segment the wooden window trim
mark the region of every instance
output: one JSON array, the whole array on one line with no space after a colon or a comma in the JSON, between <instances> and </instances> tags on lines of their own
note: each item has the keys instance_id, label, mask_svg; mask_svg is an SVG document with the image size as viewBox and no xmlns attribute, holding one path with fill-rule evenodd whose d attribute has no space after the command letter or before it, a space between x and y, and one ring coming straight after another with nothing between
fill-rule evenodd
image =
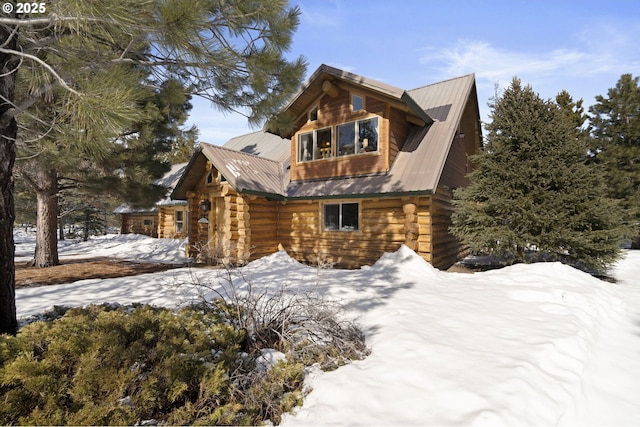
<instances>
[{"instance_id":1,"label":"wooden window trim","mask_svg":"<svg viewBox=\"0 0 640 427\"><path fill-rule=\"evenodd\" d=\"M362 211L360 201L331 201L320 203L320 218L322 231L328 233L357 233L361 232L361 215ZM357 224L356 228L343 228L343 205L357 205ZM338 229L331 228L327 228L325 218L327 206L339 206Z\"/></svg>"},{"instance_id":2,"label":"wooden window trim","mask_svg":"<svg viewBox=\"0 0 640 427\"><path fill-rule=\"evenodd\" d=\"M381 117L377 115L372 115L359 119L337 124L335 126L334 138L335 140L335 157L338 158L365 155L380 155L380 146L381 134L380 130L381 126ZM358 138L360 130L360 122L369 121L367 120L377 119L376 130L377 138L375 150L361 152L357 147L358 145ZM340 154L339 151L338 127L347 125L352 124L355 126L354 133L354 149L353 153L345 154Z\"/></svg>"},{"instance_id":3,"label":"wooden window trim","mask_svg":"<svg viewBox=\"0 0 640 427\"><path fill-rule=\"evenodd\" d=\"M335 126L328 126L324 127L302 132L296 133L296 162L299 164L309 163L319 161L331 159L335 158L335 139L334 135L335 131ZM303 159L301 147L301 136L312 134L312 140L311 142L313 151L311 155L313 157L307 161ZM313 158L316 156L315 152L318 142L317 140L319 132L327 131L328 129L331 133L331 137L328 148L325 146L318 148L318 158Z\"/></svg>"},{"instance_id":4,"label":"wooden window trim","mask_svg":"<svg viewBox=\"0 0 640 427\"><path fill-rule=\"evenodd\" d=\"M355 112L362 111L366 110L365 100L365 96L359 93L351 92L350 95L350 107L352 112ZM354 106L354 100L355 96L361 100L361 104L362 104L361 108L355 109Z\"/></svg>"},{"instance_id":5,"label":"wooden window trim","mask_svg":"<svg viewBox=\"0 0 640 427\"><path fill-rule=\"evenodd\" d=\"M316 105L310 109L307 116L308 122L317 122L318 120L319 111L319 107L320 106Z\"/></svg>"}]
</instances>

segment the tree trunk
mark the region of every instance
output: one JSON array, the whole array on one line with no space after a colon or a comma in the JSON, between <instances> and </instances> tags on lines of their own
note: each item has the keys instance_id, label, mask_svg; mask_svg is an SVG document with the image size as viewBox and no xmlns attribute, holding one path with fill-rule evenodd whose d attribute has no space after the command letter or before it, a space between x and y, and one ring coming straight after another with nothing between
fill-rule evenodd
<instances>
[{"instance_id":1,"label":"tree trunk","mask_svg":"<svg viewBox=\"0 0 640 427\"><path fill-rule=\"evenodd\" d=\"M83 239L84 242L87 242L89 240L90 226L90 220L91 220L89 211L85 209L84 216Z\"/></svg>"},{"instance_id":2,"label":"tree trunk","mask_svg":"<svg viewBox=\"0 0 640 427\"><path fill-rule=\"evenodd\" d=\"M13 236L13 227L15 219L13 168L15 161L15 142L17 135L17 124L13 114L11 103L14 99L16 69L18 65L17 57L0 52L0 334L6 333L16 335L18 328L15 301L15 266L14 262L15 248ZM10 39L12 29L7 26L0 26L0 39L6 49L15 50L17 46L17 33Z\"/></svg>"},{"instance_id":3,"label":"tree trunk","mask_svg":"<svg viewBox=\"0 0 640 427\"><path fill-rule=\"evenodd\" d=\"M36 181L39 187L36 189L37 203L37 222L35 254L33 263L34 267L41 268L52 266L59 265L58 251L57 246L57 214L58 210L57 173L55 170L47 169L46 166L40 166L36 172Z\"/></svg>"},{"instance_id":4,"label":"tree trunk","mask_svg":"<svg viewBox=\"0 0 640 427\"><path fill-rule=\"evenodd\" d=\"M64 225L65 227L64 218L60 215L59 214L58 227L58 233L59 233L58 237L59 241L65 241Z\"/></svg>"}]
</instances>

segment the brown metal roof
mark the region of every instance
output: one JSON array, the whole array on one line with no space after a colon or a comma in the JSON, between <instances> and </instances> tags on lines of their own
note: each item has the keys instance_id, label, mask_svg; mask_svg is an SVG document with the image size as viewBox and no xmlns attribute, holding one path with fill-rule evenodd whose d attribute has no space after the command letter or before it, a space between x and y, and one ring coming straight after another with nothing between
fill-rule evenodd
<instances>
[{"instance_id":1,"label":"brown metal roof","mask_svg":"<svg viewBox=\"0 0 640 427\"><path fill-rule=\"evenodd\" d=\"M200 143L199 152L193 156L182 178L171 195L175 199L186 199L187 192L193 190L206 170L206 164L209 160L215 168L224 176L232 187L238 192L251 192L265 194L282 195L284 191L284 177L283 167L284 163L235 150L205 143Z\"/></svg>"},{"instance_id":2,"label":"brown metal roof","mask_svg":"<svg viewBox=\"0 0 640 427\"><path fill-rule=\"evenodd\" d=\"M193 188L204 172L207 160L211 161L237 191L292 198L310 198L425 193L435 192L464 110L468 101L477 103L477 99L471 99L475 88L475 76L471 74L407 91L323 65L314 74L305 87L285 108L292 108L304 104L300 99L317 97L322 89L322 76L339 77L352 83L362 85L413 105L413 109L420 109L430 124L424 127L415 126L397 155L388 173L374 175L300 182L290 182L288 168L290 157L290 140L262 131L235 138L226 143L224 148L202 143L200 153L193 157L174 193L173 198L186 198L186 192ZM194 169L201 171L194 174L188 173Z\"/></svg>"},{"instance_id":3,"label":"brown metal roof","mask_svg":"<svg viewBox=\"0 0 640 427\"><path fill-rule=\"evenodd\" d=\"M113 212L117 214L132 213L154 213L158 211L157 206L185 205L183 201L176 201L170 198L170 195L176 185L182 177L187 166L187 163L179 163L171 166L170 170L161 177L153 181L153 184L167 188L167 192L165 198L157 202L155 207L149 208L142 208L138 209L132 208L129 204L124 203L117 207Z\"/></svg>"},{"instance_id":4,"label":"brown metal roof","mask_svg":"<svg viewBox=\"0 0 640 427\"><path fill-rule=\"evenodd\" d=\"M408 93L403 89L365 77L358 75L323 64L314 72L300 90L285 106L282 111L287 112L294 118L303 114L316 99L323 94L323 85L327 80L333 83L342 82L353 85L373 91L385 98L392 99L406 105L408 111L426 123L430 123L433 121L424 110L418 106ZM284 135L283 136L289 137L292 135Z\"/></svg>"},{"instance_id":5,"label":"brown metal roof","mask_svg":"<svg viewBox=\"0 0 640 427\"><path fill-rule=\"evenodd\" d=\"M353 196L359 196L383 194L430 193L436 190L452 143L466 104L475 85L474 74L468 75L408 91L407 92L435 121L429 126L422 128L416 126L408 137L388 173L370 176L335 179L311 182L291 183L287 189L287 196L294 198Z\"/></svg>"},{"instance_id":6,"label":"brown metal roof","mask_svg":"<svg viewBox=\"0 0 640 427\"><path fill-rule=\"evenodd\" d=\"M271 133L260 131L232 138L222 146L226 148L246 153L280 162L288 162L290 158L290 153L291 149L290 140Z\"/></svg>"}]
</instances>

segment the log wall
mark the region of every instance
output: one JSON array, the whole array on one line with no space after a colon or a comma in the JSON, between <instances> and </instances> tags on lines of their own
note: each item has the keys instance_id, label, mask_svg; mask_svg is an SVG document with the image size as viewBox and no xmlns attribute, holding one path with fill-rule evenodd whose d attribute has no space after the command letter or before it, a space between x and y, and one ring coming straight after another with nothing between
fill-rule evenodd
<instances>
[{"instance_id":1,"label":"log wall","mask_svg":"<svg viewBox=\"0 0 640 427\"><path fill-rule=\"evenodd\" d=\"M201 185L196 192L188 193L189 203L189 237L190 247L205 248L212 259L241 264L276 252L280 244L294 259L311 264L332 264L338 267L355 268L374 263L383 253L396 251L404 243L437 268L446 269L456 261L462 250L461 245L449 232L451 214L453 210L452 192L441 186L433 196L389 197L358 199L341 199L322 201L273 201L262 197L238 194L225 183ZM323 206L327 203L359 203L358 231L325 230L323 226ZM211 208L205 216L209 222L204 224L197 222L202 215L200 208L202 200L209 200Z\"/></svg>"},{"instance_id":2,"label":"log wall","mask_svg":"<svg viewBox=\"0 0 640 427\"><path fill-rule=\"evenodd\" d=\"M250 220L251 240L251 254L250 259L256 259L273 253L278 250L278 231L276 225L278 221L278 207L277 202L269 201L263 197L254 197L249 199L248 204L250 207Z\"/></svg>"},{"instance_id":3,"label":"log wall","mask_svg":"<svg viewBox=\"0 0 640 427\"><path fill-rule=\"evenodd\" d=\"M140 234L152 237L158 237L158 214L143 214L135 213L133 214L122 214L121 223L121 234ZM144 225L145 221L151 221L151 225Z\"/></svg>"},{"instance_id":4,"label":"log wall","mask_svg":"<svg viewBox=\"0 0 640 427\"><path fill-rule=\"evenodd\" d=\"M438 188L432 199L431 216L432 220L431 235L431 241L432 255L430 260L431 264L438 268L445 269L454 264L461 255L463 247L457 238L454 237L449 231L451 224L451 216L453 212L453 195L451 190L443 187Z\"/></svg>"},{"instance_id":5,"label":"log wall","mask_svg":"<svg viewBox=\"0 0 640 427\"><path fill-rule=\"evenodd\" d=\"M187 229L187 206L162 206L159 208L158 221L158 238L182 238L186 237ZM176 213L178 211L183 211L183 231L179 233L177 232Z\"/></svg>"},{"instance_id":6,"label":"log wall","mask_svg":"<svg viewBox=\"0 0 640 427\"><path fill-rule=\"evenodd\" d=\"M357 199L333 200L327 203L350 202L359 202L359 229L355 231L327 231L322 228L322 202L314 201L287 202L279 206L278 234L282 245L289 254L300 261L315 264L329 263L341 267L354 268L373 263L385 252L395 251L407 241L406 216L402 208L406 202L399 198L385 198L381 199Z\"/></svg>"}]
</instances>

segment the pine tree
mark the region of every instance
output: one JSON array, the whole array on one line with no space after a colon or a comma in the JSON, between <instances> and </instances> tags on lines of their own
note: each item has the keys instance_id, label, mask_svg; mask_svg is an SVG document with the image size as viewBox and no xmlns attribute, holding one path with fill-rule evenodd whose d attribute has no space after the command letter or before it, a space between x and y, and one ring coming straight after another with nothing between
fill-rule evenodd
<instances>
[{"instance_id":1,"label":"pine tree","mask_svg":"<svg viewBox=\"0 0 640 427\"><path fill-rule=\"evenodd\" d=\"M46 3L44 15L36 11L19 17L14 13L0 15L0 197L0 270L4 272L0 277L0 332L16 333L14 250L12 231L15 216L12 175L15 159L15 141L29 142L35 133L46 151L31 153L43 159L38 165L49 164L35 171L34 180L41 193L39 204L51 218L57 196L56 182L60 177L58 171L69 157L56 154L61 142L74 149L75 158L88 159L82 167L90 167L94 159L110 160L108 143L146 114L139 107L147 92L140 89L140 81L148 81L152 87L175 78L193 94L206 98L222 111L241 111L247 115L249 123L256 125L273 115L298 87L306 69L306 61L302 57L290 60L284 57L298 23L299 9L288 5L286 0L174 0L141 2L137 0L118 0L86 1L61 0ZM38 242L55 240L55 227L50 220ZM43 265L56 260L52 248ZM23 124L19 135L16 118ZM139 177L134 172L132 182Z\"/></svg>"},{"instance_id":2,"label":"pine tree","mask_svg":"<svg viewBox=\"0 0 640 427\"><path fill-rule=\"evenodd\" d=\"M482 153L472 158L477 168L469 175L472 185L456 192L456 210L454 214L452 232L474 251L491 253L511 262L528 262L533 259L560 260L601 274L617 257L620 232L614 204L606 198L603 176L597 165L588 163L588 152L584 139L578 136L576 128L580 121L568 120L568 108L561 108L555 102L542 100L529 86L524 87L516 77L500 98L495 99L491 107L491 121L487 126L487 142Z\"/></svg>"},{"instance_id":3,"label":"pine tree","mask_svg":"<svg viewBox=\"0 0 640 427\"><path fill-rule=\"evenodd\" d=\"M625 221L630 227L630 236L633 240L633 248L640 248L640 96L639 77L634 77L630 74L623 74L614 88L609 89L607 97L597 96L595 105L590 108L592 131L595 143L593 149L596 161L602 164L606 169L609 192L609 196L620 201Z\"/></svg>"}]
</instances>

